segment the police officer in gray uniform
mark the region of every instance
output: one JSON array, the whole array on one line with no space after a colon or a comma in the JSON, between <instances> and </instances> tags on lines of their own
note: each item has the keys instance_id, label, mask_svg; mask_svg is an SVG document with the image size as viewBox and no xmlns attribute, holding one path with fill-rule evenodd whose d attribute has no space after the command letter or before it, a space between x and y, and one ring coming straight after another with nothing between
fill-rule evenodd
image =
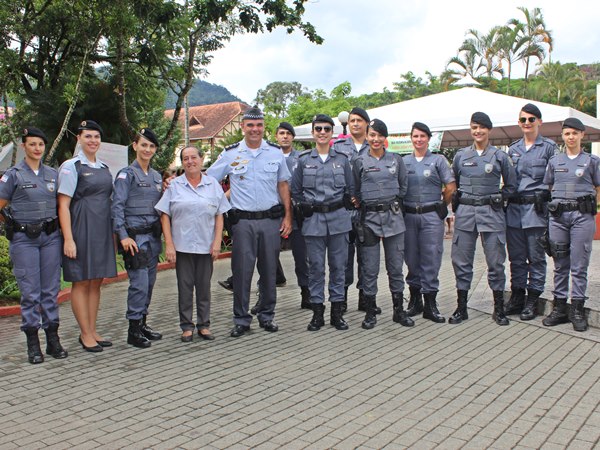
<instances>
[{"instance_id":1,"label":"police officer in gray uniform","mask_svg":"<svg viewBox=\"0 0 600 450\"><path fill-rule=\"evenodd\" d=\"M592 248L593 237L595 233L595 221L596 207L600 194L600 157L583 152L581 144L586 128L578 118L568 118L563 123L562 137L567 151L556 155L549 162L543 182L551 187L552 199L548 206L550 212L549 227L549 252L554 260L554 301L552 313L543 320L544 326L552 326L571 321L575 331L587 331L588 325L584 309L587 286L587 274ZM570 314L567 314L567 301L569 286L569 275L571 279L571 303Z\"/></svg>"},{"instance_id":2,"label":"police officer in gray uniform","mask_svg":"<svg viewBox=\"0 0 600 450\"><path fill-rule=\"evenodd\" d=\"M316 143L316 148L302 153L292 179L292 195L295 202L301 205L304 219L302 230L309 256L309 287L313 312L313 317L307 328L310 331L318 331L324 324L325 256L327 252L329 267L329 300L331 304L331 325L341 331L349 328L343 316L345 269L348 256L348 234L351 228L351 218L348 209L352 207L351 199L354 195L354 188L350 163L346 155L329 147L334 125L333 120L327 115L319 114L312 121L312 133Z\"/></svg>"},{"instance_id":3,"label":"police officer in gray uniform","mask_svg":"<svg viewBox=\"0 0 600 450\"><path fill-rule=\"evenodd\" d=\"M388 135L387 126L381 120L375 119L370 122L367 137L369 147L358 154L353 160L353 172L356 190L360 205L359 219L354 223L357 245L361 253L362 268L361 277L366 307L366 314L362 324L363 329L373 329L377 322L376 311L377 280L380 264L380 241L383 241L386 267L393 304L393 321L405 326L413 326L414 322L403 309L403 300L404 280L402 271L404 247L404 238L405 226L402 211L402 200L407 190L407 181L406 168L400 155L386 151L385 142Z\"/></svg>"},{"instance_id":4,"label":"police officer in gray uniform","mask_svg":"<svg viewBox=\"0 0 600 450\"><path fill-rule=\"evenodd\" d=\"M13 270L21 295L21 330L26 334L27 342L28 361L33 364L43 363L44 359L40 346L38 331L40 327L45 330L47 341L46 354L58 359L66 358L68 354L61 344L58 336L59 316L57 297L60 287L60 262L62 245L57 216L56 191L57 171L41 163L47 141L45 134L37 128L29 127L22 132L22 144L25 154L25 159L9 169L0 179L0 210L8 206L7 211L3 211L6 235L10 242L10 255L13 266Z\"/></svg>"},{"instance_id":5,"label":"police officer in gray uniform","mask_svg":"<svg viewBox=\"0 0 600 450\"><path fill-rule=\"evenodd\" d=\"M231 337L240 337L250 330L252 316L249 312L249 299L254 268L257 264L259 275L260 306L257 312L260 327L270 332L278 332L278 326L274 320L276 299L275 273L280 249L280 236L288 236L292 229L292 219L290 193L288 184L290 174L281 151L278 147L263 140L264 132L264 114L257 108L251 108L244 114L241 125L244 136L244 140L227 148L216 162L208 169L207 174L220 181L229 174L231 192L230 201L232 208L229 212L235 241L232 252L232 263L234 298L234 326L230 333Z\"/></svg>"},{"instance_id":6,"label":"police officer in gray uniform","mask_svg":"<svg viewBox=\"0 0 600 450\"><path fill-rule=\"evenodd\" d=\"M294 260L295 270L298 285L301 289L301 309L311 309L310 296L310 292L308 286L308 263L306 246L301 229L298 225L300 210L296 204L293 209L293 214L294 218L292 231L289 237ZM294 127L288 122L281 122L277 128L276 133L276 138L283 154L289 171L292 175L296 169L301 152L293 148L292 145L295 135Z\"/></svg>"},{"instance_id":7,"label":"police officer in gray uniform","mask_svg":"<svg viewBox=\"0 0 600 450\"><path fill-rule=\"evenodd\" d=\"M112 208L113 231L117 235L130 282L128 292L126 317L129 321L127 344L140 348L147 348L151 346L151 341L162 339L162 334L152 330L146 320L156 278L158 259L162 249L160 220L158 212L154 208L162 193L162 177L157 171L150 167L150 163L159 146L158 138L150 128L144 128L136 136L133 143L133 148L136 153L136 160L129 166L121 170L116 176L113 189Z\"/></svg>"},{"instance_id":8,"label":"police officer in gray uniform","mask_svg":"<svg viewBox=\"0 0 600 450\"><path fill-rule=\"evenodd\" d=\"M368 113L363 109L355 106L350 112L348 118L348 127L351 135L350 137L336 140L333 144L333 149L339 152L346 154L349 159L351 164L354 157L369 147L366 138L367 130L370 119ZM356 242L355 232L351 230L349 236L348 262L346 267L345 282L344 311L347 309L347 301L348 287L353 284L354 276L354 261ZM361 275L361 269L362 265L360 252L357 248L356 253L358 278L357 287L359 290L358 311L366 311L366 306L364 300L364 293L362 288ZM381 309L376 306L377 315L381 313ZM353 214L353 221L357 218L356 210Z\"/></svg>"},{"instance_id":9,"label":"police officer in gray uniform","mask_svg":"<svg viewBox=\"0 0 600 450\"><path fill-rule=\"evenodd\" d=\"M453 197L453 204L455 215L455 231L453 236L451 257L456 280L457 294L457 309L449 319L449 323L456 324L468 319L467 304L469 291L473 275L473 264L476 242L480 235L488 269L488 283L493 292L494 304L493 318L499 326L510 324L504 312L503 295L505 284L504 262L506 258L506 232L505 215L503 210L504 200L512 195L516 188L516 175L508 154L489 144L489 134L492 128L492 123L488 115L482 112L476 112L471 116L470 129L474 142L471 146L461 149L454 158L452 166L455 176L458 190ZM502 181L503 187L499 189Z\"/></svg>"},{"instance_id":10,"label":"police officer in gray uniform","mask_svg":"<svg viewBox=\"0 0 600 450\"><path fill-rule=\"evenodd\" d=\"M411 139L415 152L403 157L408 176L408 188L404 200L406 231L405 236L405 258L408 268L407 282L410 292L410 299L407 312L410 317L423 312L423 317L437 323L444 323L445 319L438 310L436 299L439 288L438 276L441 266L443 251L444 221L448 213L448 205L456 188L454 175L447 160L443 155L433 154L429 151L429 143L432 133L426 124L416 121L411 128Z\"/></svg>"},{"instance_id":11,"label":"police officer in gray uniform","mask_svg":"<svg viewBox=\"0 0 600 450\"><path fill-rule=\"evenodd\" d=\"M548 218L547 203L550 198L549 187L542 182L549 159L557 152L555 142L542 136L539 132L542 121L542 114L537 106L528 103L520 110L518 123L525 136L511 145L508 152L517 173L517 192L509 199L506 213L507 227L507 246L511 276L511 297L506 307L506 315L519 314L522 320L532 320L536 317L537 302L544 289L546 274L546 256L539 240L546 230ZM525 301L525 292L527 288L527 301Z\"/></svg>"}]
</instances>

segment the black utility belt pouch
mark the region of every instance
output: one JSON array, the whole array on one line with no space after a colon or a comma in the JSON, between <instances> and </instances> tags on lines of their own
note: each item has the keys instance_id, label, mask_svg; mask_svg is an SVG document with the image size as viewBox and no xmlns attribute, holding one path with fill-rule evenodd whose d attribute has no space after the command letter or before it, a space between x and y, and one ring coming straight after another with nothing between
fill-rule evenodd
<instances>
[{"instance_id":1,"label":"black utility belt pouch","mask_svg":"<svg viewBox=\"0 0 600 450\"><path fill-rule=\"evenodd\" d=\"M448 213L449 213L447 204L444 202L440 202L440 203L435 204L436 208L435 210L439 217L442 221L447 217Z\"/></svg>"},{"instance_id":2,"label":"black utility belt pouch","mask_svg":"<svg viewBox=\"0 0 600 450\"><path fill-rule=\"evenodd\" d=\"M151 259L148 253L144 250L140 250L133 255L128 252L123 252L122 256L124 261L125 267L128 270L135 270L144 268L148 267Z\"/></svg>"},{"instance_id":3,"label":"black utility belt pouch","mask_svg":"<svg viewBox=\"0 0 600 450\"><path fill-rule=\"evenodd\" d=\"M504 202L502 194L495 194L490 196L490 204L492 208L496 211L502 210L504 205Z\"/></svg>"},{"instance_id":4,"label":"black utility belt pouch","mask_svg":"<svg viewBox=\"0 0 600 450\"><path fill-rule=\"evenodd\" d=\"M356 234L359 246L364 247L369 247L374 246L379 244L380 238L376 236L372 229L363 223L358 222L353 224L354 230Z\"/></svg>"}]
</instances>

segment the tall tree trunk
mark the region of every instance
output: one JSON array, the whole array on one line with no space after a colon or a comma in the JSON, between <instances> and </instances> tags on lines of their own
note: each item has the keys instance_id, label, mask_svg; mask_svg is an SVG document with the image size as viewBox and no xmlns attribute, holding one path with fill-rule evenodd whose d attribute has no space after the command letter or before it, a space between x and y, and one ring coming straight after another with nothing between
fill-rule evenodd
<instances>
[{"instance_id":1,"label":"tall tree trunk","mask_svg":"<svg viewBox=\"0 0 600 450\"><path fill-rule=\"evenodd\" d=\"M2 94L4 110L6 121L8 133L10 137L13 144L13 149L11 157L11 162L10 166L13 167L16 163L17 154L18 150L18 140L10 123L9 116L8 103L6 90L3 90Z\"/></svg>"},{"instance_id":2,"label":"tall tree trunk","mask_svg":"<svg viewBox=\"0 0 600 450\"><path fill-rule=\"evenodd\" d=\"M116 58L115 62L116 68L117 88L118 92L117 97L119 108L119 121L122 128L132 139L135 135L136 131L129 121L127 113L126 102L125 68L124 65L124 41L121 33L116 40Z\"/></svg>"}]
</instances>

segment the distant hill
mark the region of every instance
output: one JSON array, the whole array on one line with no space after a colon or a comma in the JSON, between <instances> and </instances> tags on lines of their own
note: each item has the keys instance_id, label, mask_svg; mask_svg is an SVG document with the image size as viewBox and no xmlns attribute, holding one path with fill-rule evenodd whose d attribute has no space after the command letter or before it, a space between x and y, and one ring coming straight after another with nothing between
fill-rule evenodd
<instances>
[{"instance_id":1,"label":"distant hill","mask_svg":"<svg viewBox=\"0 0 600 450\"><path fill-rule=\"evenodd\" d=\"M189 106L196 106L221 103L236 101L241 101L240 99L229 92L229 90L222 86L214 84L201 80L195 80L194 84L188 95ZM169 93L165 102L165 109L172 109L175 107L176 97L171 90Z\"/></svg>"}]
</instances>

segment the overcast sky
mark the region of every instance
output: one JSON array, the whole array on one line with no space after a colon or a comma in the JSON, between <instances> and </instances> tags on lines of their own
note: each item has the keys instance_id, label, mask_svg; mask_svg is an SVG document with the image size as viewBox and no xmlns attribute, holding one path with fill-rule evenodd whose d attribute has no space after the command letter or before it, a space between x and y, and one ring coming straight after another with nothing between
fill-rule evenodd
<instances>
[{"instance_id":1,"label":"overcast sky","mask_svg":"<svg viewBox=\"0 0 600 450\"><path fill-rule=\"evenodd\" d=\"M311 43L298 32L288 36L283 29L269 34L236 36L221 50L215 53L213 62L208 66L209 74L206 81L224 86L245 102L252 102L258 91L274 81L297 81L310 90L321 88L327 92L344 81L351 82L353 95L383 91L384 87L392 88L392 83L399 80L401 74L411 71L424 78L426 70L438 76L463 41L467 30L473 28L485 33L493 26L505 24L511 18L525 19L517 7L541 7L547 26L552 32L554 40L553 61L584 63L600 62L600 0L497 0L493 1L483 0L310 0L306 5L306 20L312 23L325 41L321 46ZM518 62L513 69L513 76L524 76L524 66Z\"/></svg>"}]
</instances>

